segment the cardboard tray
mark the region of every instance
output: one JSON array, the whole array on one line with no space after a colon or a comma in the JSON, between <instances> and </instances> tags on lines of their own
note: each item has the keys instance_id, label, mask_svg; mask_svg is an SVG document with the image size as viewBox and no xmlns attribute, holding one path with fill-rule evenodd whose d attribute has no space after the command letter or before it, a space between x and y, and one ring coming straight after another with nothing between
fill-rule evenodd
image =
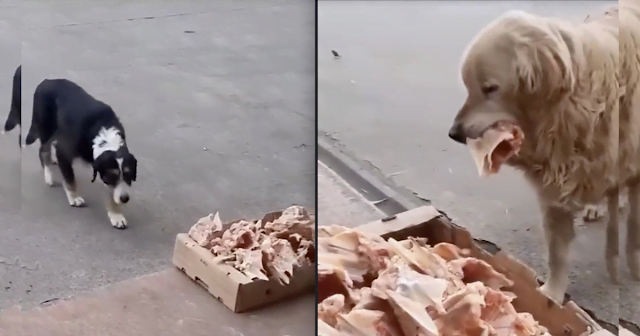
<instances>
[{"instance_id":1,"label":"cardboard tray","mask_svg":"<svg viewBox=\"0 0 640 336\"><path fill-rule=\"evenodd\" d=\"M311 265L295 269L289 285L284 286L276 280L252 280L231 266L214 262L214 257L211 252L195 243L185 232L177 235L173 258L174 265L197 283L206 289L212 295L236 313L240 313L270 305L280 301L314 291L316 279L316 265ZM262 218L262 222L271 221L281 216L282 212L272 212ZM233 224L241 220L235 220L224 225L223 230L227 229Z\"/></svg>"},{"instance_id":2,"label":"cardboard tray","mask_svg":"<svg viewBox=\"0 0 640 336\"><path fill-rule=\"evenodd\" d=\"M518 260L509 255L490 242L474 239L468 230L453 223L443 214L433 207L429 206L423 206L391 217L360 226L356 229L372 234L381 236L386 239L391 238L402 240L408 237L426 237L430 245L434 245L440 242L447 242L452 243L462 248L470 249L472 256L485 261L492 265L496 270L504 274L515 282L513 287L505 289L517 295L517 299L513 301L514 308L518 311L531 313L539 323L547 327L552 335L575 336L587 335L598 336L612 336L613 333L605 329L600 325L586 312L571 300L561 306L538 291L539 284L535 271ZM621 334L629 331L621 329Z\"/></svg>"}]
</instances>

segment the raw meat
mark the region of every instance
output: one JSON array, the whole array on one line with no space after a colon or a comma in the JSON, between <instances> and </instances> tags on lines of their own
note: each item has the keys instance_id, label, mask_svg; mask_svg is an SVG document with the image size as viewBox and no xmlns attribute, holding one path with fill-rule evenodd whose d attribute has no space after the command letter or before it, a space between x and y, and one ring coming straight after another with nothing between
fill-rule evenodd
<instances>
[{"instance_id":1,"label":"raw meat","mask_svg":"<svg viewBox=\"0 0 640 336\"><path fill-rule=\"evenodd\" d=\"M499 122L483 132L482 136L476 139L467 139L466 143L471 153L478 170L480 176L486 176L498 173L501 165L514 155L517 155L524 140L524 136L522 131L518 126L508 122Z\"/></svg>"},{"instance_id":2,"label":"raw meat","mask_svg":"<svg viewBox=\"0 0 640 336\"><path fill-rule=\"evenodd\" d=\"M319 335L334 336L550 336L545 328L538 324L530 314L517 312L511 304L516 295L502 290L511 286L513 282L486 262L472 257L470 252L448 243L440 243L433 247L428 246L425 239L410 238L402 241L391 239L387 241L347 228L333 226L320 232L318 256L319 279L318 284Z\"/></svg>"},{"instance_id":3,"label":"raw meat","mask_svg":"<svg viewBox=\"0 0 640 336\"><path fill-rule=\"evenodd\" d=\"M261 220L253 221L240 220L223 226L218 213L201 218L189 231L189 236L201 246L210 250L217 262L229 264L252 279L264 280L275 279L284 285L288 284L296 268L314 264L316 260L315 237L315 219L302 206L291 206L283 211L281 215L274 219L263 223Z\"/></svg>"}]
</instances>

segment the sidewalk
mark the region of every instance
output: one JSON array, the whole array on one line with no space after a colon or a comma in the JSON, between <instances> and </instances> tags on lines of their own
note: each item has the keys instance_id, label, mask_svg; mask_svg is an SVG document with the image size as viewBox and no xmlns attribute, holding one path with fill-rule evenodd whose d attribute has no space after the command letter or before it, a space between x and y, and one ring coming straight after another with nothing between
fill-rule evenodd
<instances>
[{"instance_id":1,"label":"sidewalk","mask_svg":"<svg viewBox=\"0 0 640 336\"><path fill-rule=\"evenodd\" d=\"M359 192L355 190L344 180L329 168L319 161L318 164L318 212L317 219L318 225L329 225L336 224L348 227L353 227L386 217L384 214L362 196Z\"/></svg>"},{"instance_id":2,"label":"sidewalk","mask_svg":"<svg viewBox=\"0 0 640 336\"><path fill-rule=\"evenodd\" d=\"M118 283L114 285L96 290L87 295L53 303L45 307L39 307L23 312L17 307L0 312L0 335L7 336L44 335L51 336L164 336L186 335L195 336L281 336L285 335L306 336L315 336L315 321L314 296L310 295L252 312L241 314L235 314L177 269L169 269L164 271Z\"/></svg>"}]
</instances>

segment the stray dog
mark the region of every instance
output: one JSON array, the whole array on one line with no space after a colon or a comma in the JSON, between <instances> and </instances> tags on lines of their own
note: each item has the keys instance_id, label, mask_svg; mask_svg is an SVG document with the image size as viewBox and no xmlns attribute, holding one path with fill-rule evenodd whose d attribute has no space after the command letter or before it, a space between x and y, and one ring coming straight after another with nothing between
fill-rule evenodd
<instances>
[{"instance_id":1,"label":"stray dog","mask_svg":"<svg viewBox=\"0 0 640 336\"><path fill-rule=\"evenodd\" d=\"M12 130L17 126L21 126L21 65L16 70L13 77L12 90L12 94L11 105L8 117L5 123L3 132L8 132ZM21 146L21 133L19 136L19 146Z\"/></svg>"},{"instance_id":2,"label":"stray dog","mask_svg":"<svg viewBox=\"0 0 640 336\"><path fill-rule=\"evenodd\" d=\"M102 181L109 191L106 206L108 216L113 227L123 229L127 226L127 222L121 211L121 206L130 200L129 189L137 174L137 161L127 148L124 128L115 113L110 106L94 98L78 85L66 79L46 80L40 83L35 90L34 97L32 122L24 144L29 145L40 139L39 158L44 171L45 184L54 186L51 168L52 164L52 148L55 148L55 153L60 171L63 177L63 185L69 204L73 207L85 207L85 200L78 195L76 182L72 164L75 159L79 159L93 166L93 183L99 174Z\"/></svg>"},{"instance_id":3,"label":"stray dog","mask_svg":"<svg viewBox=\"0 0 640 336\"><path fill-rule=\"evenodd\" d=\"M614 282L619 282L618 265L619 246L618 227L619 190L627 187L630 209L626 245L628 266L634 279L640 279L640 168L640 94L638 86L640 65L635 57L640 39L640 12L622 14L616 7L602 15L574 24L511 10L483 29L465 51L461 68L461 75L468 94L449 131L449 137L457 142L468 145L483 137L488 130L503 132L502 127L512 133L505 137L517 140L502 141L490 154L489 162L497 163L492 172L496 172L502 162L519 170L535 189L542 214L549 255L549 276L540 290L555 301L562 302L569 283L568 272L568 251L574 236L573 218L588 205L597 204L607 198L609 217L606 233L606 261L608 274Z\"/></svg>"}]
</instances>

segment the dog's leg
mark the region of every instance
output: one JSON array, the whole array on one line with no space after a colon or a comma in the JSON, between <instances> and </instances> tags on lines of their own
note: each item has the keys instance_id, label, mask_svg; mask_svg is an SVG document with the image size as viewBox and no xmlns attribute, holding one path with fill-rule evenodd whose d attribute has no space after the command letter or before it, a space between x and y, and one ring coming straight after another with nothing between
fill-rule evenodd
<instances>
[{"instance_id":1,"label":"dog's leg","mask_svg":"<svg viewBox=\"0 0 640 336\"><path fill-rule=\"evenodd\" d=\"M640 280L640 179L630 185L628 192L628 196L629 212L627 226L626 249L627 264L632 276L636 280Z\"/></svg>"},{"instance_id":2,"label":"dog's leg","mask_svg":"<svg viewBox=\"0 0 640 336\"><path fill-rule=\"evenodd\" d=\"M548 247L548 258L549 274L545 283L540 289L543 293L558 303L563 303L565 293L569 284L568 271L568 257L570 245L575 235L573 223L573 217L571 212L557 207L543 206L543 225Z\"/></svg>"},{"instance_id":3,"label":"dog's leg","mask_svg":"<svg viewBox=\"0 0 640 336\"><path fill-rule=\"evenodd\" d=\"M56 184L53 178L53 174L51 168L53 164L52 149L52 145L50 141L40 145L39 152L39 157L41 165L43 169L44 175L44 179L46 184L51 187L56 186Z\"/></svg>"},{"instance_id":4,"label":"dog's leg","mask_svg":"<svg viewBox=\"0 0 640 336\"><path fill-rule=\"evenodd\" d=\"M71 161L66 158L58 151L57 153L58 161L58 165L64 180L63 186L69 203L73 207L81 207L85 206L85 200L77 194L77 185L75 180L75 176Z\"/></svg>"},{"instance_id":5,"label":"dog's leg","mask_svg":"<svg viewBox=\"0 0 640 336\"><path fill-rule=\"evenodd\" d=\"M110 220L112 226L118 229L125 229L127 226L127 221L122 213L121 209L121 205L116 203L112 193L109 193L109 196L106 202L106 206L107 214Z\"/></svg>"},{"instance_id":6,"label":"dog's leg","mask_svg":"<svg viewBox=\"0 0 640 336\"><path fill-rule=\"evenodd\" d=\"M619 194L617 190L613 193L610 193L607 199L608 205L609 219L607 223L606 232L605 260L606 262L607 271L612 282L618 285L619 281L619 206Z\"/></svg>"},{"instance_id":7,"label":"dog's leg","mask_svg":"<svg viewBox=\"0 0 640 336\"><path fill-rule=\"evenodd\" d=\"M57 147L57 141L53 141L51 144L51 156L52 160L51 161L52 165L57 165L58 162L57 157L57 150L56 145Z\"/></svg>"},{"instance_id":8,"label":"dog's leg","mask_svg":"<svg viewBox=\"0 0 640 336\"><path fill-rule=\"evenodd\" d=\"M629 205L629 194L628 190L625 192L620 192L619 197L619 209L622 210Z\"/></svg>"}]
</instances>

